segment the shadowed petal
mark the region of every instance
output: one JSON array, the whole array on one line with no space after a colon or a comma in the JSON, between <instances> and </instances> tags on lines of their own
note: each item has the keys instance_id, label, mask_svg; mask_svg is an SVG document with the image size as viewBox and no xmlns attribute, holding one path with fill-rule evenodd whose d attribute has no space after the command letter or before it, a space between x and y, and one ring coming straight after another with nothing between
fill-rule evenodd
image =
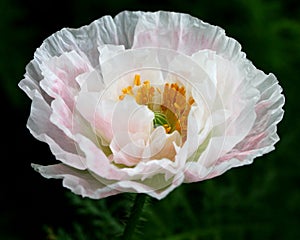
<instances>
[{"instance_id":1,"label":"shadowed petal","mask_svg":"<svg viewBox=\"0 0 300 240\"><path fill-rule=\"evenodd\" d=\"M63 186L69 189L74 193L80 195L84 197L88 197L94 199L98 199L114 195L119 193L119 191L107 185L103 184L97 180L87 171L77 170L73 168L67 166L63 164L51 165L47 166L43 166L35 164L31 164L33 168L46 178L50 178L63 179Z\"/></svg>"}]
</instances>

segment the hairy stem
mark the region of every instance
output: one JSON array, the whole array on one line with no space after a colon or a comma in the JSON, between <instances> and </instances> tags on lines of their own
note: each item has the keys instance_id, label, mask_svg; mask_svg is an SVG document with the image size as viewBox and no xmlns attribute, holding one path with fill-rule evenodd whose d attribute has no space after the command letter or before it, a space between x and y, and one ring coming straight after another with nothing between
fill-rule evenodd
<instances>
[{"instance_id":1,"label":"hairy stem","mask_svg":"<svg viewBox=\"0 0 300 240\"><path fill-rule=\"evenodd\" d=\"M128 240L130 240L132 237L134 233L135 229L140 217L143 210L143 207L145 203L146 199L146 194L137 194L135 199L134 202L133 206L132 206L130 215L126 225L121 239Z\"/></svg>"}]
</instances>

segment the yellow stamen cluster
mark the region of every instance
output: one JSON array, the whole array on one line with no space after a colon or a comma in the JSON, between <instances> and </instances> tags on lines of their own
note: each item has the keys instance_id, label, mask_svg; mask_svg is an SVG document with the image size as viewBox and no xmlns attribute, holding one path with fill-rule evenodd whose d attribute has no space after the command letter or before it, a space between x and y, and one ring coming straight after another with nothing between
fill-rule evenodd
<instances>
[{"instance_id":1,"label":"yellow stamen cluster","mask_svg":"<svg viewBox=\"0 0 300 240\"><path fill-rule=\"evenodd\" d=\"M154 88L151 84L149 80L147 80L141 83L141 79L139 74L136 74L133 81L133 86L129 86L122 89L122 93L119 97L119 100L123 100L126 95L130 95L134 97L137 103L142 105L146 105L153 111L165 116L167 123L161 124L165 129L166 133L171 133L176 130L180 133L184 141L186 140L187 128L187 120L191 107L195 101L192 96L188 97L186 95L186 90L184 86L180 86L176 83L165 83L163 90L159 88ZM156 104L153 104L152 99L155 94L159 94L161 99L160 105ZM137 88L134 94L133 87Z\"/></svg>"},{"instance_id":2,"label":"yellow stamen cluster","mask_svg":"<svg viewBox=\"0 0 300 240\"><path fill-rule=\"evenodd\" d=\"M126 94L133 96L132 87L133 86L128 86L127 88L123 88L122 91L123 94L119 96L119 100L123 100Z\"/></svg>"},{"instance_id":3,"label":"yellow stamen cluster","mask_svg":"<svg viewBox=\"0 0 300 240\"><path fill-rule=\"evenodd\" d=\"M181 133L182 136L184 140L186 140L188 115L190 111L191 107L191 105L195 102L192 96L187 99L185 86L184 88L184 86L179 87L177 83L171 83L173 84L166 83L164 87L162 106L162 110L164 111L166 116L168 119L172 119L173 125L172 131L176 130Z\"/></svg>"},{"instance_id":4,"label":"yellow stamen cluster","mask_svg":"<svg viewBox=\"0 0 300 240\"><path fill-rule=\"evenodd\" d=\"M153 86L150 85L150 81L149 80L145 80L142 85L137 89L137 92L135 98L137 103L141 105L151 105L152 99L154 95L155 90Z\"/></svg>"}]
</instances>

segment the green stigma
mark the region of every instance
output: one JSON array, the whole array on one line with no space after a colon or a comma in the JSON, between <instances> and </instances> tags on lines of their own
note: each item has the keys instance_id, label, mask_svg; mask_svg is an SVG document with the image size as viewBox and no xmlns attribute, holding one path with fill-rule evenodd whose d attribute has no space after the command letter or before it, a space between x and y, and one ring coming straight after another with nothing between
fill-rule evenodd
<instances>
[{"instance_id":1,"label":"green stigma","mask_svg":"<svg viewBox=\"0 0 300 240\"><path fill-rule=\"evenodd\" d=\"M168 123L167 118L163 113L159 112L154 112L154 116L153 123L154 128L158 127L159 126L164 126L168 125L169 127L169 121Z\"/></svg>"}]
</instances>

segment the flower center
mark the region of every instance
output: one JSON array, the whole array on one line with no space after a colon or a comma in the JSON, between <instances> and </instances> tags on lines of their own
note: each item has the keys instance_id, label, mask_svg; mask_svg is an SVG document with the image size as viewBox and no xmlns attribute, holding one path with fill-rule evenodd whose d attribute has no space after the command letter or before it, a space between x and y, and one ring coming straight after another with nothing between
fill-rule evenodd
<instances>
[{"instance_id":1,"label":"flower center","mask_svg":"<svg viewBox=\"0 0 300 240\"><path fill-rule=\"evenodd\" d=\"M122 94L119 95L119 100L123 100L126 95L129 95L135 98L136 102L141 105L145 105L154 112L153 127L163 126L167 134L177 131L181 134L184 143L185 139L186 141L188 115L190 111L191 107L195 102L192 96L187 96L186 89L184 86L181 86L176 83L166 83L162 85L157 86L153 86L149 80L145 80L142 84L140 75L136 74L133 80L133 84L126 87L122 89Z\"/></svg>"}]
</instances>

